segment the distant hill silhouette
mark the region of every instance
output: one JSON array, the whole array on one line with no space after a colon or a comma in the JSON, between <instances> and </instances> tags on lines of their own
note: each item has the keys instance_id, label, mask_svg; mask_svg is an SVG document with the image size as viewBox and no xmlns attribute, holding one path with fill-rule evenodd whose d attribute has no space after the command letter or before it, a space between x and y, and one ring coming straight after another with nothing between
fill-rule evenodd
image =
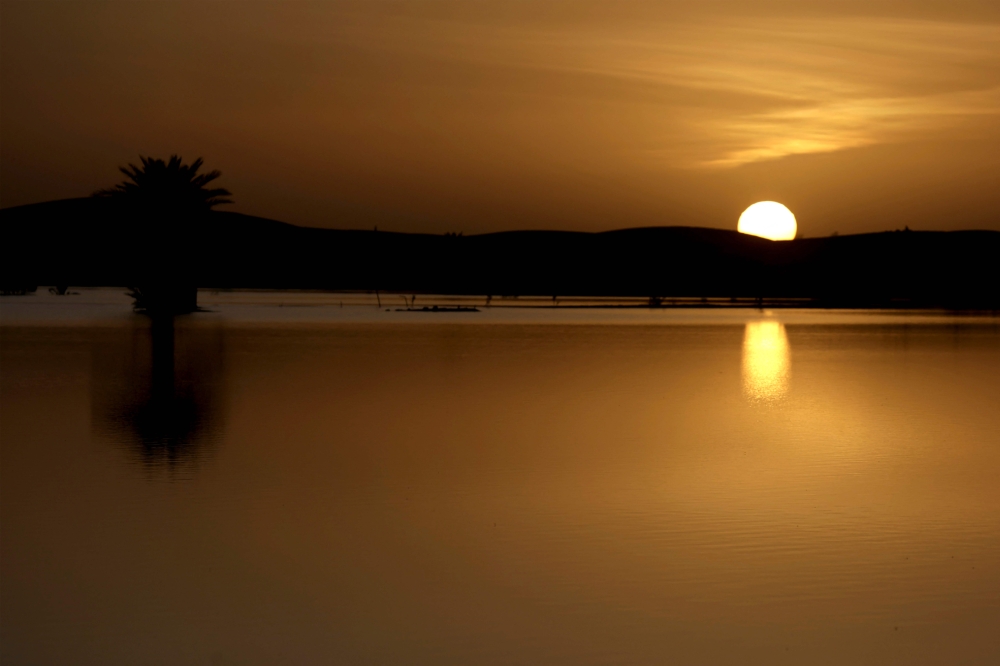
<instances>
[{"instance_id":1,"label":"distant hill silhouette","mask_svg":"<svg viewBox=\"0 0 1000 666\"><path fill-rule=\"evenodd\" d=\"M516 231L465 236L306 228L237 213L210 211L196 219L194 242L168 259L201 288L303 288L455 294L813 299L816 305L860 307L930 307L1000 309L1000 231L929 232L901 231L774 242L725 230L676 226L628 229L598 233L551 231ZM151 265L163 261L156 248L145 242L138 224L109 199L91 198L55 201L0 210L2 237L0 283L5 287L23 285L126 286L141 284Z\"/></svg>"}]
</instances>

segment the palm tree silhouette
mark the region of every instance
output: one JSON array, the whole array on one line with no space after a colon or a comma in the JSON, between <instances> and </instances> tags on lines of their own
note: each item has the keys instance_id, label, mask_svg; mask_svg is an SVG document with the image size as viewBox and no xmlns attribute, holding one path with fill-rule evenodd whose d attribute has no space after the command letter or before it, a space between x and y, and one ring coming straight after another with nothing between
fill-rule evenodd
<instances>
[{"instance_id":1,"label":"palm tree silhouette","mask_svg":"<svg viewBox=\"0 0 1000 666\"><path fill-rule=\"evenodd\" d=\"M140 155L141 166L130 163L127 167L118 167L127 179L112 187L95 191L92 196L111 200L117 215L137 225L124 231L127 239L142 259L142 267L134 278L140 285L131 288L130 294L135 300L135 309L153 315L172 315L197 310L197 226L207 220L207 214L217 205L232 203L228 189L209 186L222 174L217 170L199 174L203 161L201 157L186 165L178 154L164 160Z\"/></svg>"},{"instance_id":2,"label":"palm tree silhouette","mask_svg":"<svg viewBox=\"0 0 1000 666\"><path fill-rule=\"evenodd\" d=\"M110 188L94 191L96 197L110 197L141 208L150 213L195 213L207 211L217 205L233 203L225 196L231 196L230 192L223 188L208 189L207 185L221 176L221 172L217 170L201 174L197 173L203 164L202 158L197 159L189 165L184 165L181 156L173 155L167 160L140 156L142 167L131 163L126 167L118 168L128 179Z\"/></svg>"}]
</instances>

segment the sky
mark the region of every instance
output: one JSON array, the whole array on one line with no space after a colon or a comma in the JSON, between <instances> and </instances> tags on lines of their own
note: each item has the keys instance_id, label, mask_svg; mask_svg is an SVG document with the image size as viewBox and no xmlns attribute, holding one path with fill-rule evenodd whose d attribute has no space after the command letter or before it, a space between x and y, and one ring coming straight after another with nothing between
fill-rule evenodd
<instances>
[{"instance_id":1,"label":"sky","mask_svg":"<svg viewBox=\"0 0 1000 666\"><path fill-rule=\"evenodd\" d=\"M735 229L740 213L754 201L778 200L797 214L800 237L898 229L1000 229L1000 2L972 0L814 0L809 2L468 0L326 2L177 1L58 2L1 0L0 5L0 207L85 195L121 180L116 168L143 155L201 157L235 196L231 210L312 226L467 234L516 229L602 230L641 226L688 225Z\"/></svg>"}]
</instances>

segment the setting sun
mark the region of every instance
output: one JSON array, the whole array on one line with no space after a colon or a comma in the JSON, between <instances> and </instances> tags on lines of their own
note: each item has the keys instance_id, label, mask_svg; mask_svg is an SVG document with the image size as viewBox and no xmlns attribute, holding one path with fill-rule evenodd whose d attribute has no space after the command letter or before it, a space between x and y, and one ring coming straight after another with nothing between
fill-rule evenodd
<instances>
[{"instance_id":1,"label":"setting sun","mask_svg":"<svg viewBox=\"0 0 1000 666\"><path fill-rule=\"evenodd\" d=\"M740 217L737 230L741 233L759 236L772 240L791 240L795 238L797 231L797 225L796 218L788 208L779 203L771 201L764 201L753 204L744 211Z\"/></svg>"}]
</instances>

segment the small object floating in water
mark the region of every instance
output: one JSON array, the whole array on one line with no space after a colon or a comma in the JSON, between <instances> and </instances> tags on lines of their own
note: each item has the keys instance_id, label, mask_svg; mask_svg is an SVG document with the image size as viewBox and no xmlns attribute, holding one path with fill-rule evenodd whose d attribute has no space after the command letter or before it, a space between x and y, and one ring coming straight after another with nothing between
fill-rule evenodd
<instances>
[{"instance_id":1,"label":"small object floating in water","mask_svg":"<svg viewBox=\"0 0 1000 666\"><path fill-rule=\"evenodd\" d=\"M425 306L421 308L415 308L411 307L405 308L397 308L396 312L480 312L479 308L466 306Z\"/></svg>"}]
</instances>

